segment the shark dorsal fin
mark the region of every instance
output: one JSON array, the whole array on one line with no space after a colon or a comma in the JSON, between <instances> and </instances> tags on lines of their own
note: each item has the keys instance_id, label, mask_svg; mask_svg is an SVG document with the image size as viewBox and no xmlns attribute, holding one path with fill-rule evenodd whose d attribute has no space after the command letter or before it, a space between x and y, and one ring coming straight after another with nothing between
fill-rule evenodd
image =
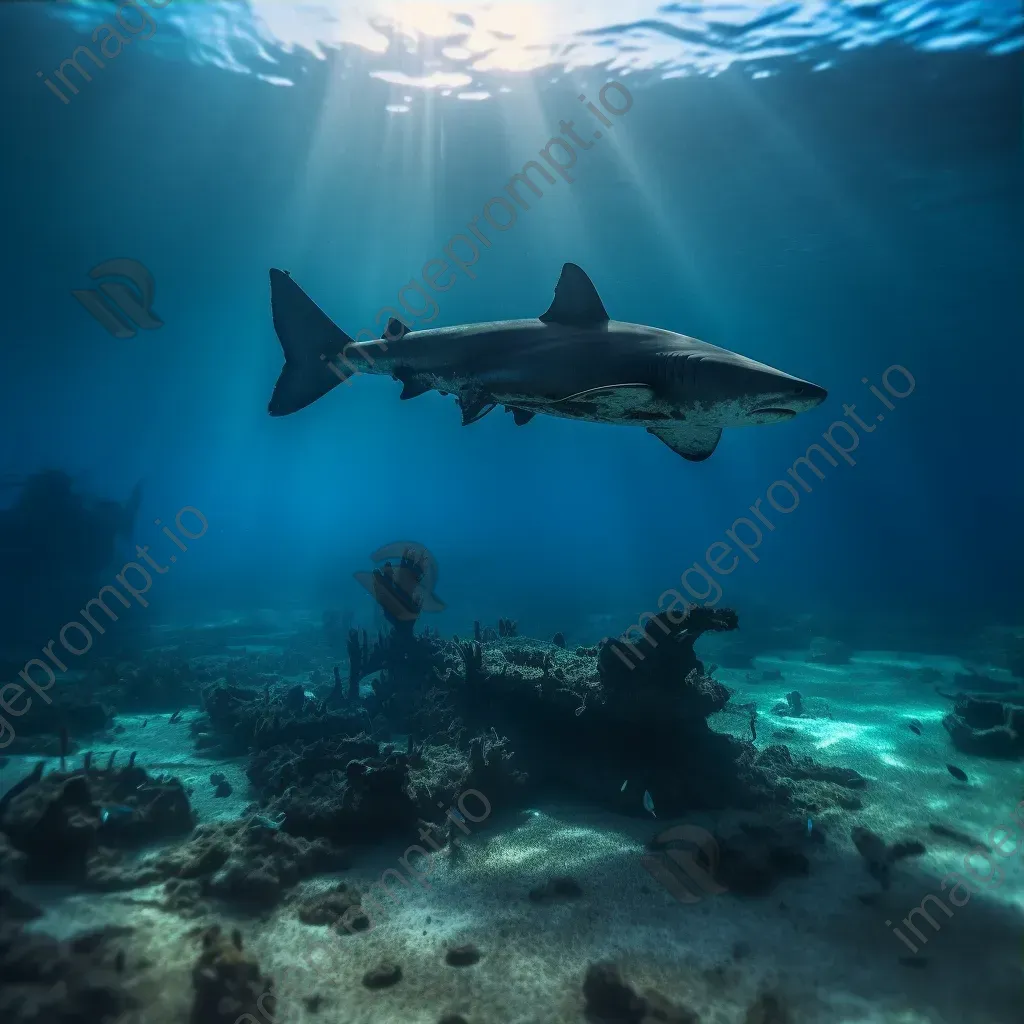
<instances>
[{"instance_id":1,"label":"shark dorsal fin","mask_svg":"<svg viewBox=\"0 0 1024 1024\"><path fill-rule=\"evenodd\" d=\"M585 272L578 266L572 263L567 263L563 266L551 306L539 319L546 323L555 323L583 327L606 323L609 318L595 287Z\"/></svg>"},{"instance_id":2,"label":"shark dorsal fin","mask_svg":"<svg viewBox=\"0 0 1024 1024\"><path fill-rule=\"evenodd\" d=\"M391 317L383 335L380 340L395 341L401 340L411 329L397 318Z\"/></svg>"}]
</instances>

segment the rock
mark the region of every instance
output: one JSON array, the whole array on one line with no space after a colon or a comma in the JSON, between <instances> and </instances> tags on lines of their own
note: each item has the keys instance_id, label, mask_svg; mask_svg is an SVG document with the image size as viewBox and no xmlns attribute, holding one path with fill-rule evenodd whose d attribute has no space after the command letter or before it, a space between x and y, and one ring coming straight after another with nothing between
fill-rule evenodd
<instances>
[{"instance_id":1,"label":"rock","mask_svg":"<svg viewBox=\"0 0 1024 1024\"><path fill-rule=\"evenodd\" d=\"M214 795L217 798L225 798L230 796L233 791L232 787L227 780L223 780L217 784Z\"/></svg>"},{"instance_id":2,"label":"rock","mask_svg":"<svg viewBox=\"0 0 1024 1024\"><path fill-rule=\"evenodd\" d=\"M330 891L310 896L300 903L298 913L300 920L309 925L318 925L337 926L345 920L345 928L347 932L369 930L370 924L368 916L361 912L361 902L362 894L356 889L342 882Z\"/></svg>"},{"instance_id":3,"label":"rock","mask_svg":"<svg viewBox=\"0 0 1024 1024\"><path fill-rule=\"evenodd\" d=\"M276 904L287 890L301 880L319 872L339 870L349 865L347 853L331 846L326 840L307 840L268 826L259 814L239 821L203 824L196 828L189 842L175 849L147 857L143 864L160 872L162 877L201 880L203 895L265 909Z\"/></svg>"},{"instance_id":4,"label":"rock","mask_svg":"<svg viewBox=\"0 0 1024 1024\"><path fill-rule=\"evenodd\" d=\"M5 919L5 924L0 927L0 1019L6 1024L97 1024L102 1021L116 1021L138 1005L126 988L127 977L123 938L132 930L108 928L82 934L61 943L44 933L27 931Z\"/></svg>"},{"instance_id":5,"label":"rock","mask_svg":"<svg viewBox=\"0 0 1024 1024\"><path fill-rule=\"evenodd\" d=\"M943 724L956 748L964 753L995 759L1017 759L1024 755L1024 708L1000 701L966 697L955 704L952 712L943 718Z\"/></svg>"},{"instance_id":6,"label":"rock","mask_svg":"<svg viewBox=\"0 0 1024 1024\"><path fill-rule=\"evenodd\" d=\"M588 966L583 985L586 1014L598 1020L626 1024L640 1024L646 1010L646 1001L624 982L615 966L608 963L599 963Z\"/></svg>"},{"instance_id":7,"label":"rock","mask_svg":"<svg viewBox=\"0 0 1024 1024\"><path fill-rule=\"evenodd\" d=\"M202 951L192 970L194 995L189 1024L235 1024L242 1015L249 1014L255 1020L273 1020L276 1007L272 981L262 975L258 963L243 952L241 934L235 929L229 941L223 934L219 925L214 925L203 934Z\"/></svg>"},{"instance_id":8,"label":"rock","mask_svg":"<svg viewBox=\"0 0 1024 1024\"><path fill-rule=\"evenodd\" d=\"M470 966L475 964L481 959L481 954L478 948L472 944L466 944L450 948L447 952L445 959L448 964L452 966Z\"/></svg>"},{"instance_id":9,"label":"rock","mask_svg":"<svg viewBox=\"0 0 1024 1024\"><path fill-rule=\"evenodd\" d=\"M585 1014L588 1020L605 1024L655 1024L660 1021L666 1024L699 1024L699 1016L687 1008L676 1006L656 992L651 991L642 996L622 979L617 968L611 963L598 963L589 966L582 986L585 1003Z\"/></svg>"},{"instance_id":10,"label":"rock","mask_svg":"<svg viewBox=\"0 0 1024 1024\"><path fill-rule=\"evenodd\" d=\"M370 989L380 989L393 986L403 977L401 967L396 963L385 961L364 973L362 980L363 985Z\"/></svg>"}]
</instances>

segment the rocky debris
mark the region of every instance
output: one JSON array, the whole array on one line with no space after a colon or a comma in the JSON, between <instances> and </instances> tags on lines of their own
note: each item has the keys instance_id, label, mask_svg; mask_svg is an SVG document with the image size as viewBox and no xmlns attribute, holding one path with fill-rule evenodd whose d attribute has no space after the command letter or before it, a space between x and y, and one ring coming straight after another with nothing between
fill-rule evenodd
<instances>
[{"instance_id":1,"label":"rocky debris","mask_svg":"<svg viewBox=\"0 0 1024 1024\"><path fill-rule=\"evenodd\" d=\"M952 712L944 717L942 724L949 734L954 746L964 753L995 759L1017 759L1024 755L1024 707L998 700L967 697L956 702Z\"/></svg>"},{"instance_id":2,"label":"rocky debris","mask_svg":"<svg viewBox=\"0 0 1024 1024\"><path fill-rule=\"evenodd\" d=\"M80 880L88 878L90 857L102 847L134 847L161 838L189 833L195 822L186 791L177 779L164 781L152 778L144 769L133 764L127 767L32 774L13 797L9 793L0 807L0 826L13 846L28 856L27 870L32 880Z\"/></svg>"},{"instance_id":3,"label":"rocky debris","mask_svg":"<svg viewBox=\"0 0 1024 1024\"><path fill-rule=\"evenodd\" d=\"M215 788L214 796L217 798L226 798L232 794L233 789L225 776L221 773L213 773L210 777L210 782Z\"/></svg>"},{"instance_id":4,"label":"rocky debris","mask_svg":"<svg viewBox=\"0 0 1024 1024\"><path fill-rule=\"evenodd\" d=\"M199 881L201 889L182 892L180 886L168 893L169 898L187 901L194 895L219 899L253 908L264 908L275 905L287 890L303 879L319 872L339 870L348 866L347 852L332 847L326 840L309 840L288 834L260 814L240 820L199 825L187 843L175 849L145 859L146 866L174 879Z\"/></svg>"},{"instance_id":5,"label":"rocky debris","mask_svg":"<svg viewBox=\"0 0 1024 1024\"><path fill-rule=\"evenodd\" d=\"M583 889L575 879L565 876L559 876L550 879L542 885L536 886L529 891L529 900L538 903L547 903L578 898L583 895Z\"/></svg>"},{"instance_id":6,"label":"rocky debris","mask_svg":"<svg viewBox=\"0 0 1024 1024\"><path fill-rule=\"evenodd\" d=\"M390 987L396 984L401 980L402 974L401 966L393 962L385 961L364 973L361 983L366 987L373 990Z\"/></svg>"},{"instance_id":7,"label":"rocky debris","mask_svg":"<svg viewBox=\"0 0 1024 1024\"><path fill-rule=\"evenodd\" d=\"M688 1008L674 1006L658 993L652 992L641 995L622 979L617 967L608 962L589 965L583 984L583 994L585 1002L585 1017L593 1024L654 1024L659 1021L668 1024L699 1024L699 1016Z\"/></svg>"},{"instance_id":8,"label":"rocky debris","mask_svg":"<svg viewBox=\"0 0 1024 1024\"><path fill-rule=\"evenodd\" d=\"M308 925L324 925L337 927L348 914L349 918L344 929L338 929L350 934L354 931L362 931L370 928L370 920L361 910L362 893L357 889L343 882L336 885L333 889L307 897L300 902L298 912L299 919ZM357 912L351 913L353 908L357 908Z\"/></svg>"},{"instance_id":9,"label":"rocky debris","mask_svg":"<svg viewBox=\"0 0 1024 1024\"><path fill-rule=\"evenodd\" d=\"M728 891L741 895L758 897L769 894L784 878L808 876L812 864L805 850L809 847L824 843L824 833L819 829L807 832L805 821L791 819L774 824L743 823L737 832L727 836L717 836L719 862L713 878Z\"/></svg>"},{"instance_id":10,"label":"rocky debris","mask_svg":"<svg viewBox=\"0 0 1024 1024\"><path fill-rule=\"evenodd\" d=\"M447 949L445 957L446 963L451 966L470 966L476 964L481 958L481 954L478 948L472 944L464 944Z\"/></svg>"},{"instance_id":11,"label":"rocky debris","mask_svg":"<svg viewBox=\"0 0 1024 1024\"><path fill-rule=\"evenodd\" d=\"M112 1024L137 1005L125 988L128 975L125 947L130 928L109 928L81 934L67 941L60 942L44 933L25 930L7 920L0 928L0 1019L9 1024Z\"/></svg>"},{"instance_id":12,"label":"rocky debris","mask_svg":"<svg viewBox=\"0 0 1024 1024\"><path fill-rule=\"evenodd\" d=\"M808 757L792 755L788 748L782 745L773 745L766 748L759 754L756 762L760 767L770 770L773 775L798 781L805 780L824 782L851 789L864 789L868 783L859 773L852 769L822 765Z\"/></svg>"},{"instance_id":13,"label":"rocky debris","mask_svg":"<svg viewBox=\"0 0 1024 1024\"><path fill-rule=\"evenodd\" d=\"M784 878L805 876L810 872L811 862L805 850L824 842L824 834L819 828L808 832L804 820L795 818L780 818L773 821L746 821L730 832L710 833L692 826L669 827L646 844L654 856L645 857L645 867L671 891L676 890L672 880L677 879L691 897L695 885L700 891L699 898L730 892L744 896L765 896Z\"/></svg>"},{"instance_id":14,"label":"rocky debris","mask_svg":"<svg viewBox=\"0 0 1024 1024\"><path fill-rule=\"evenodd\" d=\"M889 889L891 868L894 863L909 856L918 856L927 852L924 844L917 840L903 841L890 846L879 835L864 827L856 826L851 830L851 837L857 850L865 861L865 865L870 874L877 880L883 889Z\"/></svg>"},{"instance_id":15,"label":"rocky debris","mask_svg":"<svg viewBox=\"0 0 1024 1024\"><path fill-rule=\"evenodd\" d=\"M218 924L203 932L201 953L192 970L192 980L194 995L189 1024L235 1024L245 1014L256 1020L275 1020L276 1001L272 980L263 976L257 961L244 953L241 933L236 928L228 940Z\"/></svg>"},{"instance_id":16,"label":"rocky debris","mask_svg":"<svg viewBox=\"0 0 1024 1024\"><path fill-rule=\"evenodd\" d=\"M772 709L772 714L781 717L802 717L804 713L803 700L802 696L799 692L795 690L785 695L785 703L780 702L775 704Z\"/></svg>"}]
</instances>

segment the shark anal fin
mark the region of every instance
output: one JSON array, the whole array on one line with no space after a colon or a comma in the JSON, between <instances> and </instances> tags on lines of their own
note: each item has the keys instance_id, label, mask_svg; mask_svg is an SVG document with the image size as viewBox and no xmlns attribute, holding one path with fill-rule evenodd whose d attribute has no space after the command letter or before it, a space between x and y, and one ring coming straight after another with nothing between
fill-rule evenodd
<instances>
[{"instance_id":1,"label":"shark anal fin","mask_svg":"<svg viewBox=\"0 0 1024 1024\"><path fill-rule=\"evenodd\" d=\"M535 416L534 412L515 407L505 406L506 412L512 412L514 421L517 426L524 425L530 421Z\"/></svg>"},{"instance_id":2,"label":"shark anal fin","mask_svg":"<svg viewBox=\"0 0 1024 1024\"><path fill-rule=\"evenodd\" d=\"M598 387L568 396L553 403L566 405L583 404L593 405L602 416L617 418L636 408L650 405L655 397L654 390L645 384L635 383L628 383Z\"/></svg>"},{"instance_id":3,"label":"shark anal fin","mask_svg":"<svg viewBox=\"0 0 1024 1024\"><path fill-rule=\"evenodd\" d=\"M411 329L397 318L391 317L385 330L380 339L392 342L401 340Z\"/></svg>"},{"instance_id":4,"label":"shark anal fin","mask_svg":"<svg viewBox=\"0 0 1024 1024\"><path fill-rule=\"evenodd\" d=\"M583 327L593 326L608 322L609 318L595 287L586 273L577 264L567 263L563 266L551 306L539 319L546 323L555 323Z\"/></svg>"},{"instance_id":5,"label":"shark anal fin","mask_svg":"<svg viewBox=\"0 0 1024 1024\"><path fill-rule=\"evenodd\" d=\"M718 427L694 425L690 423L675 423L646 427L647 431L653 434L674 451L689 461L697 462L706 460L713 454L721 438L722 430Z\"/></svg>"},{"instance_id":6,"label":"shark anal fin","mask_svg":"<svg viewBox=\"0 0 1024 1024\"><path fill-rule=\"evenodd\" d=\"M466 426L480 420L495 408L497 403L485 397L459 397L458 403L462 411L462 425Z\"/></svg>"}]
</instances>

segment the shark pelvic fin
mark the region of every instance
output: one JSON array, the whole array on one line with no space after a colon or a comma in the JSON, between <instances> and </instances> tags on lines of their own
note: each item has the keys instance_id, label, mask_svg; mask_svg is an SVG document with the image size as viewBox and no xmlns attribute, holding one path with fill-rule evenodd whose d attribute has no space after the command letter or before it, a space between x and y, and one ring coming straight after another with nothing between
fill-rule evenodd
<instances>
[{"instance_id":1,"label":"shark pelvic fin","mask_svg":"<svg viewBox=\"0 0 1024 1024\"><path fill-rule=\"evenodd\" d=\"M462 411L462 425L466 426L480 420L495 408L497 403L486 397L458 397L458 403Z\"/></svg>"},{"instance_id":2,"label":"shark pelvic fin","mask_svg":"<svg viewBox=\"0 0 1024 1024\"><path fill-rule=\"evenodd\" d=\"M505 410L512 413L515 425L524 425L530 421L535 416L534 412L515 407L505 406Z\"/></svg>"},{"instance_id":3,"label":"shark pelvic fin","mask_svg":"<svg viewBox=\"0 0 1024 1024\"><path fill-rule=\"evenodd\" d=\"M609 318L595 287L586 273L577 264L567 263L563 266L551 306L539 319L546 323L555 323L581 327L595 326L607 322Z\"/></svg>"},{"instance_id":4,"label":"shark pelvic fin","mask_svg":"<svg viewBox=\"0 0 1024 1024\"><path fill-rule=\"evenodd\" d=\"M399 377L395 377L403 383L403 389L400 395L400 400L408 400L419 396L431 390L432 386L412 377L406 379Z\"/></svg>"},{"instance_id":5,"label":"shark pelvic fin","mask_svg":"<svg viewBox=\"0 0 1024 1024\"><path fill-rule=\"evenodd\" d=\"M653 434L674 451L689 461L697 462L706 460L713 454L721 438L722 432L721 428L709 426L696 426L692 424L676 422L646 427L647 431Z\"/></svg>"},{"instance_id":6,"label":"shark pelvic fin","mask_svg":"<svg viewBox=\"0 0 1024 1024\"><path fill-rule=\"evenodd\" d=\"M400 340L410 331L409 327L397 318L391 317L384 332L380 339L392 342Z\"/></svg>"}]
</instances>

